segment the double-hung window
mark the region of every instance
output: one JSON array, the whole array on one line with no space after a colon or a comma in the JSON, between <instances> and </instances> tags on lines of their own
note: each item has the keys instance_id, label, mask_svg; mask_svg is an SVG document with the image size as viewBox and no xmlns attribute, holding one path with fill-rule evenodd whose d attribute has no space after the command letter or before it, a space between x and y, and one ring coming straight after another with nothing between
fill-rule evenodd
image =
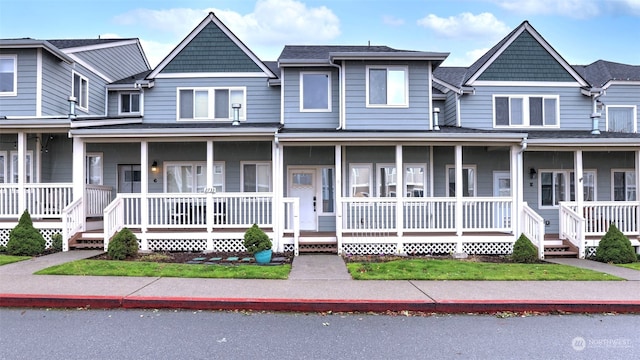
<instances>
[{"instance_id":1,"label":"double-hung window","mask_svg":"<svg viewBox=\"0 0 640 360\"><path fill-rule=\"evenodd\" d=\"M328 72L301 72L300 77L300 111L305 112L331 112L331 74Z\"/></svg>"},{"instance_id":2,"label":"double-hung window","mask_svg":"<svg viewBox=\"0 0 640 360\"><path fill-rule=\"evenodd\" d=\"M371 164L350 164L349 178L350 186L350 196L355 197L370 197L372 193L372 168Z\"/></svg>"},{"instance_id":3,"label":"double-hung window","mask_svg":"<svg viewBox=\"0 0 640 360\"><path fill-rule=\"evenodd\" d=\"M14 183L18 183L19 174L18 167L18 151L11 151L10 154L11 158L10 169L10 177L9 182ZM33 151L29 150L25 155L25 182L30 184L33 180Z\"/></svg>"},{"instance_id":4,"label":"double-hung window","mask_svg":"<svg viewBox=\"0 0 640 360\"><path fill-rule=\"evenodd\" d=\"M205 191L207 178L207 167L205 162L167 162L164 164L165 182L165 192L174 193L200 193ZM224 162L215 162L213 168L213 189L209 190L212 192L224 192Z\"/></svg>"},{"instance_id":5,"label":"double-hung window","mask_svg":"<svg viewBox=\"0 0 640 360\"><path fill-rule=\"evenodd\" d=\"M0 55L0 96L13 96L17 95L17 55Z\"/></svg>"},{"instance_id":6,"label":"double-hung window","mask_svg":"<svg viewBox=\"0 0 640 360\"><path fill-rule=\"evenodd\" d=\"M613 132L634 133L638 130L636 128L637 120L636 121L637 114L637 106L627 106L609 105L606 107L607 125L607 131Z\"/></svg>"},{"instance_id":7,"label":"double-hung window","mask_svg":"<svg viewBox=\"0 0 640 360\"><path fill-rule=\"evenodd\" d=\"M366 68L366 97L366 107L408 107L408 68L405 66L370 66Z\"/></svg>"},{"instance_id":8,"label":"double-hung window","mask_svg":"<svg viewBox=\"0 0 640 360\"><path fill-rule=\"evenodd\" d=\"M77 107L85 111L89 110L88 109L89 85L88 79L78 73L74 72L73 71L72 94L76 99L77 103Z\"/></svg>"},{"instance_id":9,"label":"double-hung window","mask_svg":"<svg viewBox=\"0 0 640 360\"><path fill-rule=\"evenodd\" d=\"M126 93L120 95L120 107L119 105L120 114L127 115L136 114L140 114L140 103L141 95L138 93Z\"/></svg>"},{"instance_id":10,"label":"double-hung window","mask_svg":"<svg viewBox=\"0 0 640 360\"><path fill-rule=\"evenodd\" d=\"M85 158L86 162L86 184L103 185L103 153L87 153Z\"/></svg>"},{"instance_id":11,"label":"double-hung window","mask_svg":"<svg viewBox=\"0 0 640 360\"><path fill-rule=\"evenodd\" d=\"M575 201L575 174L573 171L561 170L540 170L539 175L540 179L539 183L540 189L540 207L553 207L558 206L561 201ZM584 170L582 179L583 185L583 197L584 201L596 201L596 172L592 170Z\"/></svg>"},{"instance_id":12,"label":"double-hung window","mask_svg":"<svg viewBox=\"0 0 640 360\"><path fill-rule=\"evenodd\" d=\"M462 169L462 197L472 197L476 196L476 166L469 166L465 165ZM448 188L448 197L455 197L456 184L456 180L455 167L452 165L446 165L447 172L446 173Z\"/></svg>"},{"instance_id":13,"label":"double-hung window","mask_svg":"<svg viewBox=\"0 0 640 360\"><path fill-rule=\"evenodd\" d=\"M638 199L637 194L637 187L635 173L633 170L612 170L612 196L614 201L635 201Z\"/></svg>"},{"instance_id":14,"label":"double-hung window","mask_svg":"<svg viewBox=\"0 0 640 360\"><path fill-rule=\"evenodd\" d=\"M494 121L495 127L559 127L559 96L555 95L494 95L493 99L494 107Z\"/></svg>"},{"instance_id":15,"label":"double-hung window","mask_svg":"<svg viewBox=\"0 0 640 360\"><path fill-rule=\"evenodd\" d=\"M256 162L252 163L246 162L242 162L242 192L270 192L272 184L272 170L271 162Z\"/></svg>"},{"instance_id":16,"label":"double-hung window","mask_svg":"<svg viewBox=\"0 0 640 360\"><path fill-rule=\"evenodd\" d=\"M239 120L245 120L246 106L245 88L192 88L190 89L178 88L178 120L232 120L234 115L232 105L239 104Z\"/></svg>"},{"instance_id":17,"label":"double-hung window","mask_svg":"<svg viewBox=\"0 0 640 360\"><path fill-rule=\"evenodd\" d=\"M396 168L395 164L377 164L377 171L378 197L396 197L404 191L404 197L423 197L425 193L426 178L425 173L426 166L423 164L405 164L405 170L402 187L398 188Z\"/></svg>"}]
</instances>

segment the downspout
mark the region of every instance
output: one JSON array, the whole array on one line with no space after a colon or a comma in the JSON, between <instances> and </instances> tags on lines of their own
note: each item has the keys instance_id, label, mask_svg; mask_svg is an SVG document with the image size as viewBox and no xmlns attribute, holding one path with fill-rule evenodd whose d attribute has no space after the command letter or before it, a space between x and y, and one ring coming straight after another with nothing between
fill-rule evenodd
<instances>
[{"instance_id":1,"label":"downspout","mask_svg":"<svg viewBox=\"0 0 640 360\"><path fill-rule=\"evenodd\" d=\"M603 95L603 91L598 91L600 92L594 93L592 95L592 112L591 116L592 122L592 127L591 134L595 135L599 135L600 134L599 125L599 120L602 114L597 111L597 99L601 96Z\"/></svg>"},{"instance_id":2,"label":"downspout","mask_svg":"<svg viewBox=\"0 0 640 360\"><path fill-rule=\"evenodd\" d=\"M336 64L330 61L330 66L338 68L339 74L339 79L338 83L339 87L339 124L336 130L341 130L345 128L344 123L344 98L343 89L344 74L343 72L344 60L341 65Z\"/></svg>"}]
</instances>

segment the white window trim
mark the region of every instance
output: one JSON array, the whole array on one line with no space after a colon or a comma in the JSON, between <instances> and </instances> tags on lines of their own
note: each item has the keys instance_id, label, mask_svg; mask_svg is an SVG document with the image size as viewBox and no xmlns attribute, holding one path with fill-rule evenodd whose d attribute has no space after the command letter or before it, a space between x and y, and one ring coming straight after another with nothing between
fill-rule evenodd
<instances>
[{"instance_id":1,"label":"white window trim","mask_svg":"<svg viewBox=\"0 0 640 360\"><path fill-rule=\"evenodd\" d=\"M120 92L122 93L118 93L118 114L121 115L139 115L142 113L143 93L141 92ZM125 112L122 111L122 96L124 95L129 95L129 100L131 103L131 95L138 95L139 97L139 102L138 107L139 111L135 111Z\"/></svg>"},{"instance_id":2,"label":"white window trim","mask_svg":"<svg viewBox=\"0 0 640 360\"><path fill-rule=\"evenodd\" d=\"M274 177L272 166L272 162L270 161L241 161L240 164L240 192L244 192L244 166L247 165L269 165L270 167L271 173L272 171L269 181L269 192L273 192L273 175ZM256 169L257 171L257 166ZM259 192L254 192L257 193Z\"/></svg>"},{"instance_id":3,"label":"white window trim","mask_svg":"<svg viewBox=\"0 0 640 360\"><path fill-rule=\"evenodd\" d=\"M542 205L542 183L541 179L542 173L547 172L555 174L562 173L566 179L565 188L565 199L561 199L557 202L562 202L571 201L571 174L573 173L575 178L575 171L572 169L538 169L537 175L538 181L538 209L558 209L560 205ZM582 173L593 173L594 177L594 201L597 201L598 197L597 196L598 182L597 171L594 169L584 169ZM577 186L576 186L578 179L574 179L574 191L576 190ZM612 194L613 192L613 182L612 184ZM613 172L612 177L613 179Z\"/></svg>"},{"instance_id":4,"label":"white window trim","mask_svg":"<svg viewBox=\"0 0 640 360\"><path fill-rule=\"evenodd\" d=\"M26 181L29 183L34 183L33 173L34 163L33 151L29 149L26 153L26 157L30 157L29 166L27 168L25 163L25 167L26 173L30 181ZM11 151L9 154L9 158L8 173L9 177L7 182L10 183L18 183L13 181L14 170L13 165L13 160L14 154L17 158L18 154L18 151ZM20 161L20 159L17 160ZM17 169L16 170L17 173Z\"/></svg>"},{"instance_id":5,"label":"white window trim","mask_svg":"<svg viewBox=\"0 0 640 360\"><path fill-rule=\"evenodd\" d=\"M386 197L397 197L398 195L397 173L396 164L394 163L377 163L376 166L376 195L377 197L381 197L382 187L383 186L381 176L381 169L384 168L392 168L396 170L396 177L395 188L396 186L395 196L391 196L387 195Z\"/></svg>"},{"instance_id":6,"label":"white window trim","mask_svg":"<svg viewBox=\"0 0 640 360\"><path fill-rule=\"evenodd\" d=\"M473 184L473 197L478 197L477 190L477 184L478 180L477 165L474 164L470 165L463 165L462 170L469 169L473 170L473 175L474 179ZM445 165L445 189L446 197L450 197L449 192L449 185L450 181L449 176L450 169L455 169L455 165L451 164Z\"/></svg>"},{"instance_id":7,"label":"white window trim","mask_svg":"<svg viewBox=\"0 0 640 360\"><path fill-rule=\"evenodd\" d=\"M85 156L85 163L87 168L85 172L85 184L90 184L89 181L89 173L88 171L89 161L88 161L90 157L99 157L101 158L100 175L100 179L99 184L92 184L95 185L103 185L104 177L104 157L102 152L87 152Z\"/></svg>"},{"instance_id":8,"label":"white window trim","mask_svg":"<svg viewBox=\"0 0 640 360\"><path fill-rule=\"evenodd\" d=\"M614 180L614 173L618 172L622 172L625 173L625 177L626 177L626 173L630 172L635 174L635 169L631 168L614 168L616 169L611 169L611 179L610 183L611 189L611 194L610 201L614 201L615 195L615 190L614 192L615 187ZM639 193L638 188L638 184L636 184L636 196L637 198ZM627 190L625 185L625 199L626 199Z\"/></svg>"},{"instance_id":9,"label":"white window trim","mask_svg":"<svg viewBox=\"0 0 640 360\"><path fill-rule=\"evenodd\" d=\"M76 108L84 111L87 112L89 111L89 102L90 104L89 97L89 79L78 72L74 71L72 71L72 80L71 78L72 87L71 96L74 96L75 92L75 77L76 75L80 77L81 81L81 83L83 79L85 81L87 85L86 86L85 93L79 95L86 97L86 102L87 106L85 107L81 106L82 100L81 102L82 97L78 97L76 100Z\"/></svg>"},{"instance_id":10,"label":"white window trim","mask_svg":"<svg viewBox=\"0 0 640 360\"><path fill-rule=\"evenodd\" d=\"M606 105L606 118L605 123L606 127L606 131L609 131L609 109L612 108L630 108L632 109L633 117L633 133L637 133L638 132L637 125L637 106L635 105Z\"/></svg>"},{"instance_id":11,"label":"white window trim","mask_svg":"<svg viewBox=\"0 0 640 360\"><path fill-rule=\"evenodd\" d=\"M2 177L3 180L4 178L4 183L7 183L9 179L7 177L7 173L8 163L10 160L7 156L7 151L0 151L0 157L3 157L4 159L3 165L4 166L0 167L0 175L4 175Z\"/></svg>"},{"instance_id":12,"label":"white window trim","mask_svg":"<svg viewBox=\"0 0 640 360\"><path fill-rule=\"evenodd\" d=\"M374 186L373 181L373 167L371 163L349 163L349 197L356 197L356 194L353 194L354 182L353 172L353 168L360 167L365 167L369 169L369 178L368 180L369 184L369 188L368 197L372 197L372 191Z\"/></svg>"},{"instance_id":13,"label":"white window trim","mask_svg":"<svg viewBox=\"0 0 640 360\"><path fill-rule=\"evenodd\" d=\"M317 212L319 216L335 215L337 206L336 199L336 192L338 192L336 185L336 175L334 166L318 166L316 169L316 175L317 179L316 182L318 185L318 192L317 196L318 202L317 207ZM333 203L333 207L334 211L330 212L325 212L322 205L323 197L323 192L322 171L325 169L332 169L333 179L332 177L333 182L334 198L332 199Z\"/></svg>"},{"instance_id":14,"label":"white window trim","mask_svg":"<svg viewBox=\"0 0 640 360\"><path fill-rule=\"evenodd\" d=\"M233 121L233 110L230 109L229 118L215 118L215 90L222 90L237 91L239 90L243 92L243 100L242 105L243 109L242 114L239 118L239 121L246 121L247 114L247 92L246 87L238 86L234 87L180 87L176 88L176 121ZM181 107L180 100L180 91L184 90L201 91L207 91L208 95L208 117L195 117L195 95L194 98L194 110L193 108L194 118L180 118L180 111Z\"/></svg>"},{"instance_id":15,"label":"white window trim","mask_svg":"<svg viewBox=\"0 0 640 360\"><path fill-rule=\"evenodd\" d=\"M331 92L332 86L331 72L325 71L306 71L300 72L299 81L299 98L300 100L299 107L300 112L331 112L332 110ZM328 80L328 84L327 101L328 107L325 109L304 109L304 75L326 75Z\"/></svg>"},{"instance_id":16,"label":"white window trim","mask_svg":"<svg viewBox=\"0 0 640 360\"><path fill-rule=\"evenodd\" d=\"M196 175L195 171L197 166L201 166L206 169L207 165L206 161L165 161L162 166L163 174L163 191L167 194L167 188L168 184L167 177L167 169L172 166L191 166L194 173ZM225 176L225 161L216 161L213 163L214 169L217 165L222 167L222 192L224 192L226 187L225 186L226 181ZM197 190L197 176L193 176L193 181L196 181L192 184L192 188ZM205 192L207 189L205 183L204 186ZM206 182L206 174L205 172L205 181ZM206 171L209 172L208 168ZM213 169L210 170L213 171ZM213 178L213 172L212 175Z\"/></svg>"},{"instance_id":17,"label":"white window trim","mask_svg":"<svg viewBox=\"0 0 640 360\"><path fill-rule=\"evenodd\" d=\"M543 128L547 129L552 128L560 128L560 95L533 94L492 94L492 106L493 128ZM523 125L497 125L496 100L497 97L507 97L509 100L517 98L522 99ZM530 125L529 108L529 99L538 97L543 99L543 108L545 99L556 99L556 108L555 112L556 120L556 125ZM509 114L509 122L511 122L511 114ZM509 111L512 105L509 104Z\"/></svg>"},{"instance_id":18,"label":"white window trim","mask_svg":"<svg viewBox=\"0 0 640 360\"><path fill-rule=\"evenodd\" d=\"M0 92L0 96L17 96L17 80L18 76L17 67L18 60L17 59L17 54L8 54L6 55L0 55L0 59L13 59L13 91L9 92Z\"/></svg>"},{"instance_id":19,"label":"white window trim","mask_svg":"<svg viewBox=\"0 0 640 360\"><path fill-rule=\"evenodd\" d=\"M406 198L408 196L406 195L408 191L407 186L408 186L407 179L407 170L410 168L422 168L424 176L423 191L423 197L426 197L427 193L428 180L427 175L427 164L425 163L405 163L404 166L404 170L403 179L404 183L403 186L403 190Z\"/></svg>"},{"instance_id":20,"label":"white window trim","mask_svg":"<svg viewBox=\"0 0 640 360\"><path fill-rule=\"evenodd\" d=\"M365 79L366 81L366 90L365 99L367 108L409 108L409 69L407 65L403 66L391 65L387 66L381 65L371 65L366 67ZM396 105L382 104L370 104L369 99L370 99L369 94L369 81L370 83L369 75L371 69L383 69L388 71L391 70L403 70L405 76L404 81L405 103ZM387 88L387 94L388 94L390 88ZM389 96L387 96L388 100Z\"/></svg>"}]
</instances>

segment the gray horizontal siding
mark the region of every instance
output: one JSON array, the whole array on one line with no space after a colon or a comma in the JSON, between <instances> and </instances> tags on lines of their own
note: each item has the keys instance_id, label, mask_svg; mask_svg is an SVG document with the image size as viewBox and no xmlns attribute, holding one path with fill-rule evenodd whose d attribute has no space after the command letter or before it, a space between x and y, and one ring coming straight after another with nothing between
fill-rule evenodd
<instances>
[{"instance_id":1,"label":"gray horizontal siding","mask_svg":"<svg viewBox=\"0 0 640 360\"><path fill-rule=\"evenodd\" d=\"M4 96L0 97L0 115L19 116L32 116L36 115L36 87L37 65L37 57L36 50L30 49L26 50L18 49L3 49L0 54L5 55L17 55L17 96Z\"/></svg>"},{"instance_id":2,"label":"gray horizontal siding","mask_svg":"<svg viewBox=\"0 0 640 360\"><path fill-rule=\"evenodd\" d=\"M326 129L337 128L339 125L339 110L340 106L339 89L339 75L337 69L333 68L284 68L284 83L283 87L284 91L284 123L287 128ZM331 72L331 112L300 112L300 106L301 97L300 94L300 73L303 72Z\"/></svg>"},{"instance_id":3,"label":"gray horizontal siding","mask_svg":"<svg viewBox=\"0 0 640 360\"><path fill-rule=\"evenodd\" d=\"M441 112L441 124L451 126L457 126L457 108L456 104L457 100L457 95L452 91L447 92L447 97L445 105Z\"/></svg>"},{"instance_id":4,"label":"gray horizontal siding","mask_svg":"<svg viewBox=\"0 0 640 360\"><path fill-rule=\"evenodd\" d=\"M429 93L432 89L428 79L429 68L427 63L405 62L382 63L378 62L364 63L351 61L346 63L346 90L345 94L346 100L346 128L350 130L429 130ZM409 108L366 108L366 65L390 65L395 66L408 65L409 97Z\"/></svg>"},{"instance_id":5,"label":"gray horizontal siding","mask_svg":"<svg viewBox=\"0 0 640 360\"><path fill-rule=\"evenodd\" d=\"M280 87L268 87L266 78L204 78L170 79L163 78L155 80L155 86L144 93L145 123L167 123L176 122L177 87L246 87L246 106L247 122L255 123L280 122Z\"/></svg>"},{"instance_id":6,"label":"gray horizontal siding","mask_svg":"<svg viewBox=\"0 0 640 360\"><path fill-rule=\"evenodd\" d=\"M114 81L123 79L130 76L140 73L148 69L144 61L144 59L137 45L134 44L77 52L73 54L101 72Z\"/></svg>"},{"instance_id":7,"label":"gray horizontal siding","mask_svg":"<svg viewBox=\"0 0 640 360\"><path fill-rule=\"evenodd\" d=\"M492 129L493 125L493 94L534 95L559 95L560 113L560 126L562 130L591 130L591 101L589 97L580 94L580 87L534 87L476 86L474 95L464 95L461 99L460 109L461 115L461 125L464 127L482 129Z\"/></svg>"},{"instance_id":8,"label":"gray horizontal siding","mask_svg":"<svg viewBox=\"0 0 640 360\"><path fill-rule=\"evenodd\" d=\"M69 106L68 99L71 94L72 85L71 66L54 57L47 52L43 52L43 76L42 85L43 89L42 102L42 109L43 115L67 115L69 112Z\"/></svg>"},{"instance_id":9,"label":"gray horizontal siding","mask_svg":"<svg viewBox=\"0 0 640 360\"><path fill-rule=\"evenodd\" d=\"M640 86L636 85L612 85L606 90L606 94L598 99L606 105L636 105L636 129L640 132ZM603 110L602 117L603 120L600 123L600 129L604 130L607 119L606 116L606 111Z\"/></svg>"}]
</instances>

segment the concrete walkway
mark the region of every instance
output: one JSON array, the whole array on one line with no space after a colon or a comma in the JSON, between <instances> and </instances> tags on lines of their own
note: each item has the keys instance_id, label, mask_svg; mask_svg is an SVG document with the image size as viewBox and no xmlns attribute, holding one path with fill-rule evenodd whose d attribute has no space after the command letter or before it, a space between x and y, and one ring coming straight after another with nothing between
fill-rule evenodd
<instances>
[{"instance_id":1,"label":"concrete walkway","mask_svg":"<svg viewBox=\"0 0 640 360\"><path fill-rule=\"evenodd\" d=\"M566 265L595 271L609 274L631 281L640 281L640 271L626 268L614 265L590 260L574 258L552 258L544 260L547 262Z\"/></svg>"},{"instance_id":2,"label":"concrete walkway","mask_svg":"<svg viewBox=\"0 0 640 360\"><path fill-rule=\"evenodd\" d=\"M289 280L351 280L351 277L346 268L346 265L342 257L336 255L326 254L321 255L301 255L294 258L291 271L289 275Z\"/></svg>"}]
</instances>

